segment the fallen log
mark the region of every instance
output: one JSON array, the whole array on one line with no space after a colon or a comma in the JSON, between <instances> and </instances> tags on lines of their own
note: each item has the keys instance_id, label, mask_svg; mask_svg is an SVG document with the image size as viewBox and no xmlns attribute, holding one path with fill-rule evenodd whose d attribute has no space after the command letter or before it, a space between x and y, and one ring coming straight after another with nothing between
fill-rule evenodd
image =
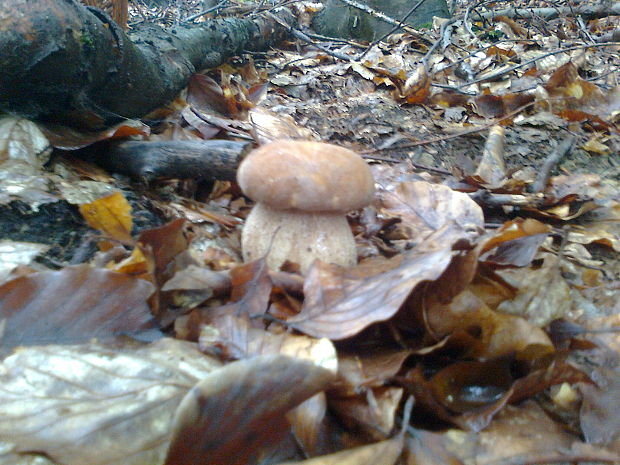
<instances>
[{"instance_id":1,"label":"fallen log","mask_svg":"<svg viewBox=\"0 0 620 465\"><path fill-rule=\"evenodd\" d=\"M75 0L16 0L0 2L0 110L35 119L59 122L84 129L95 129L107 126L126 118L140 117L174 99L185 86L192 73L221 64L228 58L246 51L262 50L285 37L288 31L271 19L259 16L252 18L225 18L192 25L179 25L165 29L153 24L143 24L128 35L100 10L83 6ZM294 25L294 18L288 9L282 8L274 12L288 24Z\"/></svg>"}]
</instances>

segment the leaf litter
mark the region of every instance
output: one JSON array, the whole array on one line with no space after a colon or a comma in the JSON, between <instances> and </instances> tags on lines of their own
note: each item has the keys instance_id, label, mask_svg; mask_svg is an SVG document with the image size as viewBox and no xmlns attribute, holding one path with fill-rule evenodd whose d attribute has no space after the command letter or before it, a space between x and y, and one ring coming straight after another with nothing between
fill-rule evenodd
<instances>
[{"instance_id":1,"label":"leaf litter","mask_svg":"<svg viewBox=\"0 0 620 465\"><path fill-rule=\"evenodd\" d=\"M269 52L270 74L250 61L240 67L229 65L191 78L186 101L166 116L167 129L130 121L102 133L85 135L49 126L40 133L23 121L5 120L8 132L0 149L0 162L27 167L28 178L7 179L15 196L0 196L0 205L19 197L35 206L70 196L93 231L98 251L88 264L41 271L28 254L7 269L0 287L0 310L3 350L0 435L4 463L35 463L49 459L58 464L293 463L462 463L619 462L620 428L618 421L618 249L618 93L609 74L587 79L607 67L611 47L586 47L575 41L578 25L568 15L553 21L574 46L561 51L559 41L534 20L499 17L490 23L463 20L451 30L453 44L421 61L414 48L429 49L404 33L373 46L360 63L339 62L307 45ZM150 185L147 199L171 221L137 234L133 224L137 215L114 180L93 167L65 158L50 172L41 170L49 141L57 148L74 149L127 135L164 140L316 138L344 142L372 160L378 191L373 205L347 216L357 242L360 265L346 269L317 261L303 277L290 262L280 270L268 270L263 260L241 264L239 230L250 206L233 182L215 182L209 194L183 181L161 181L169 198ZM570 133L578 143L547 171L550 147ZM66 186L79 181L95 182L79 200ZM355 44L343 44L338 52L355 56ZM404 405L409 397L415 400L410 421ZM592 19L592 31L607 27Z\"/></svg>"}]
</instances>

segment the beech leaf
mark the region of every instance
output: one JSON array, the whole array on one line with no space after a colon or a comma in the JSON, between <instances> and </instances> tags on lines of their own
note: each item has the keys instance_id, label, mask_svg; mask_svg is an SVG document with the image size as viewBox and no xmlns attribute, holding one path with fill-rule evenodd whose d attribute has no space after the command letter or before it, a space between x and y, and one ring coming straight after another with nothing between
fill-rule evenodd
<instances>
[{"instance_id":1,"label":"beech leaf","mask_svg":"<svg viewBox=\"0 0 620 465\"><path fill-rule=\"evenodd\" d=\"M174 412L183 397L198 381L220 365L218 361L202 355L193 344L166 338L150 345L134 343L108 347L98 344L75 346L44 346L21 349L5 359L0 369L0 441L12 442L18 452L37 451L64 465L156 465L162 463L170 434Z\"/></svg>"},{"instance_id":2,"label":"beech leaf","mask_svg":"<svg viewBox=\"0 0 620 465\"><path fill-rule=\"evenodd\" d=\"M367 278L352 277L342 268L317 262L309 270L304 286L305 299L301 312L287 321L295 328L313 337L325 337L336 340L353 336L372 323L389 319L395 314L414 288L423 281L432 281L440 277L451 261L452 253L451 248L446 247L431 252L406 254L398 266L386 272Z\"/></svg>"},{"instance_id":3,"label":"beech leaf","mask_svg":"<svg viewBox=\"0 0 620 465\"><path fill-rule=\"evenodd\" d=\"M92 268L86 265L68 266L61 270L35 273L8 281L0 287L0 319L4 319L4 330L0 345L7 346L59 343L76 343L95 338L107 338L123 334L155 337L159 334L146 301L154 289L151 283L130 276L103 269Z\"/></svg>"},{"instance_id":4,"label":"beech leaf","mask_svg":"<svg viewBox=\"0 0 620 465\"><path fill-rule=\"evenodd\" d=\"M188 393L181 403L175 416L173 438L164 465L237 465L258 463L259 457L276 445L288 430L289 426L285 414L303 401L326 388L334 378L334 374L308 361L277 355L268 355L236 362L228 365L204 379Z\"/></svg>"}]
</instances>

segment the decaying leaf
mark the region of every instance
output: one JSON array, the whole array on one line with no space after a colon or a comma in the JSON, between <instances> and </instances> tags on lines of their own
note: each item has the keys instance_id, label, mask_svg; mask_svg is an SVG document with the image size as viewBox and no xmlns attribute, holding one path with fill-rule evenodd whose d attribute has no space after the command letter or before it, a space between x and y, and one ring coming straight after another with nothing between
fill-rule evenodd
<instances>
[{"instance_id":1,"label":"decaying leaf","mask_svg":"<svg viewBox=\"0 0 620 465\"><path fill-rule=\"evenodd\" d=\"M55 343L77 343L95 338L104 339L125 334L148 337L156 336L158 332L146 301L153 291L153 286L148 282L108 270L92 268L84 264L56 271L39 272L14 279L0 286L0 318L4 319L4 330L0 344L5 347Z\"/></svg>"},{"instance_id":2,"label":"decaying leaf","mask_svg":"<svg viewBox=\"0 0 620 465\"><path fill-rule=\"evenodd\" d=\"M163 339L151 345L129 343L107 346L94 343L80 346L41 346L21 349L4 360L0 377L3 387L0 391L0 439L14 444L17 452L42 452L63 465L156 465L162 463L169 439L175 409L189 390L201 379L221 365L218 361L200 354L194 344L170 339Z\"/></svg>"},{"instance_id":3,"label":"decaying leaf","mask_svg":"<svg viewBox=\"0 0 620 465\"><path fill-rule=\"evenodd\" d=\"M436 251L416 253L414 251L394 261L397 266L386 272L363 279L348 274L346 270L336 266L315 262L308 272L304 286L305 299L301 312L287 321L293 327L307 334L317 337L327 337L331 339L342 339L355 335L372 323L389 319L395 314L416 285L424 281L432 281L438 278L450 263L452 252L448 247Z\"/></svg>"},{"instance_id":4,"label":"decaying leaf","mask_svg":"<svg viewBox=\"0 0 620 465\"><path fill-rule=\"evenodd\" d=\"M570 309L572 300L570 294L570 288L562 276L559 267L559 258L551 254L544 254L544 264L538 269L499 270L498 274L511 285L518 289L517 294L514 299L501 302L497 307L498 311L521 316L537 326L543 326L553 320L564 316Z\"/></svg>"},{"instance_id":5,"label":"decaying leaf","mask_svg":"<svg viewBox=\"0 0 620 465\"><path fill-rule=\"evenodd\" d=\"M306 399L326 388L333 379L334 374L307 361L277 355L259 357L232 363L206 377L186 395L176 413L171 444L164 465L234 464L239 465L257 463L262 455L277 445L289 427L285 414Z\"/></svg>"},{"instance_id":6,"label":"decaying leaf","mask_svg":"<svg viewBox=\"0 0 620 465\"><path fill-rule=\"evenodd\" d=\"M408 238L419 247L423 242L425 250L437 249L449 247L463 239L473 244L479 236L484 224L484 218L481 208L464 193L456 192L446 186L419 181L401 183L392 191L383 191L379 193L381 200L383 214L400 218Z\"/></svg>"},{"instance_id":7,"label":"decaying leaf","mask_svg":"<svg viewBox=\"0 0 620 465\"><path fill-rule=\"evenodd\" d=\"M345 450L332 454L296 462L284 462L279 465L357 465L362 464L385 465L394 465L402 452L403 443L402 438L398 437L391 439L382 441L364 446L357 447Z\"/></svg>"}]
</instances>

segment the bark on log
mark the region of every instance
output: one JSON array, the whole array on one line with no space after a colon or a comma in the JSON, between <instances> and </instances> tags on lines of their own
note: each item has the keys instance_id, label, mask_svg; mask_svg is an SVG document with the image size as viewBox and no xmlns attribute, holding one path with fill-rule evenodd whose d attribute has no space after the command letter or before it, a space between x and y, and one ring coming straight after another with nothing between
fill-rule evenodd
<instances>
[{"instance_id":1,"label":"bark on log","mask_svg":"<svg viewBox=\"0 0 620 465\"><path fill-rule=\"evenodd\" d=\"M181 25L166 29L153 25L143 25L127 36L107 15L99 10L88 8L73 0L16 0L0 2L0 109L35 119L51 120L83 128L94 129L112 124L123 118L140 117L174 99L194 72L219 65L226 59L247 50L260 50L284 38L287 31L269 18L228 18L204 22L197 25ZM289 10L281 9L276 13L289 24L294 26L294 18Z\"/></svg>"},{"instance_id":2,"label":"bark on log","mask_svg":"<svg viewBox=\"0 0 620 465\"><path fill-rule=\"evenodd\" d=\"M97 161L104 168L146 181L150 181L161 177L202 180L235 180L237 167L245 155L252 147L252 143L220 140L206 140L204 141L163 141L157 142L129 141L114 145Z\"/></svg>"}]
</instances>

